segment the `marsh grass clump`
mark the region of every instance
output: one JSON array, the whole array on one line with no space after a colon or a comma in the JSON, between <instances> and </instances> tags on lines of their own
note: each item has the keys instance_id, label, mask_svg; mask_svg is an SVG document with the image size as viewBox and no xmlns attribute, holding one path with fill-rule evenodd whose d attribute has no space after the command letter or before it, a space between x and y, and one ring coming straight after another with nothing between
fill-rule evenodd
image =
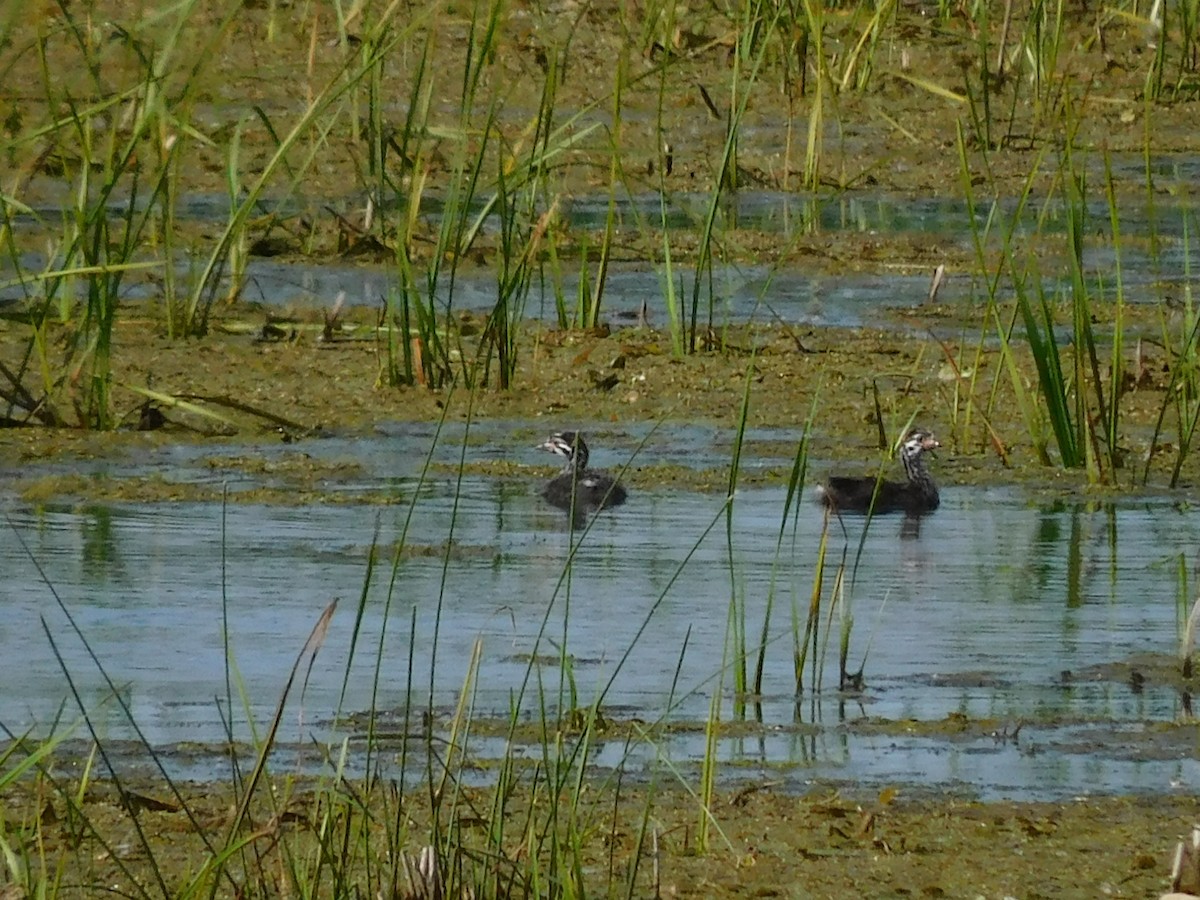
<instances>
[{"instance_id":1,"label":"marsh grass clump","mask_svg":"<svg viewBox=\"0 0 1200 900\"><path fill-rule=\"evenodd\" d=\"M1198 415L1188 384L1197 332L1188 289L1181 305L1162 295L1142 299L1161 328L1161 339L1150 338L1166 352L1168 380L1148 442L1143 421L1127 422L1138 387L1148 382L1141 351L1148 334L1143 316L1136 339L1129 334L1133 318L1125 270L1125 229L1110 155L1101 156L1103 193L1090 188L1092 169L1085 152L1068 146L1055 156L1040 151L1014 207L1004 210L998 197L982 208L977 208L964 137L959 133L960 163L970 208L976 259L984 278L984 319L968 379L963 374L961 358L940 340L955 377L954 416L969 419L979 410L990 443L1005 460L1004 439L992 422L1002 402L1000 382L994 379L983 402L979 398L979 366L989 335L999 344L1003 376L1040 463L1081 470L1092 483L1134 483L1138 477L1131 449L1131 435L1147 446L1140 480L1145 484L1158 452L1160 434L1169 427L1177 430L1169 484L1176 486L1181 468L1192 449ZM1048 174L1060 193L1039 201L1032 190L1034 182ZM1113 265L1101 271L1088 259L1097 252L1111 257ZM1183 217L1185 270L1188 266L1190 214ZM1148 239L1152 250L1162 238L1153 231ZM1102 202L1106 214L1102 220L1094 211ZM1011 292L1012 304L1005 303L1004 293ZM1037 378L1028 378L1030 365Z\"/></svg>"},{"instance_id":2,"label":"marsh grass clump","mask_svg":"<svg viewBox=\"0 0 1200 900\"><path fill-rule=\"evenodd\" d=\"M588 7L570 16L505 0L483 0L465 5L428 4L412 16L397 3L353 6L185 3L137 19L116 2L0 19L0 70L30 91L4 99L2 148L13 176L3 187L0 243L6 263L5 286L21 299L26 351L0 369L0 387L14 420L105 429L117 424L112 374L114 334L148 308L170 340L202 339L231 302L257 296L256 256L328 255L391 262L396 277L380 303L380 384L512 388L532 297L548 284L560 328L601 327L611 272L620 262L650 263L660 271L662 291L644 302L645 315L665 313L673 353L730 352L718 267L739 262L737 198L748 191L806 188L815 204L899 170L890 150L862 156L845 138L862 118L919 147L929 138L911 117L886 110L896 85L916 85L949 109L943 141L961 119L974 172L1003 189L1001 153L1044 153L1043 134L1062 133L1069 148L1085 145L1096 115L1087 72L1115 81L1105 95L1123 99L1132 80L1151 97L1186 97L1195 84L1196 16L1187 3L1146 17L1136 9L1107 9L1083 26L1063 3L994 11L985 5L913 11L898 3L794 6L752 2L717 9L664 0L645 6ZM468 345L454 327L467 265L488 267L496 287L479 340ZM1074 464L1112 467L1117 432L1111 417L1098 426L1090 452L1076 422L1054 438ZM572 222L565 201L597 190L608 203L599 225ZM197 224L196 201L217 215ZM934 56L958 61L927 73ZM1028 280L1029 307L1039 306L1037 286ZM217 59L245 63L227 76ZM574 298L564 288L569 272L579 279ZM171 385L140 385L171 396Z\"/></svg>"},{"instance_id":3,"label":"marsh grass clump","mask_svg":"<svg viewBox=\"0 0 1200 900\"><path fill-rule=\"evenodd\" d=\"M226 224L188 286L179 285L175 265L182 246L177 231L186 173L215 142L201 135L192 120L227 34L189 3L130 27L101 22L64 7L61 17L40 23L41 31L18 30L11 20L3 37L18 61L36 53L42 96L28 106L39 118L15 113L9 123L22 125L5 145L10 158L19 160L20 181L11 190L62 191L69 199L55 235L53 219L5 198L4 246L27 306L28 350L17 366L4 368L9 404L46 423L105 429L113 426L111 359L115 326L129 308L121 303L131 276L140 275L142 285L162 285L165 328L171 337L203 336L223 284L229 297L239 294L252 215L277 174L285 171L282 193L295 191L313 157L295 167L288 158L302 141L332 124L324 120L347 88L339 76L320 90L287 131L275 128L261 108L257 114L277 143L248 188L243 185L244 160L239 151L244 121L234 123L224 147L231 210ZM39 271L30 272L28 251L18 241L24 234L40 229L48 234ZM372 61L346 68L351 85L365 76ZM53 327L65 337L60 355L48 334Z\"/></svg>"}]
</instances>

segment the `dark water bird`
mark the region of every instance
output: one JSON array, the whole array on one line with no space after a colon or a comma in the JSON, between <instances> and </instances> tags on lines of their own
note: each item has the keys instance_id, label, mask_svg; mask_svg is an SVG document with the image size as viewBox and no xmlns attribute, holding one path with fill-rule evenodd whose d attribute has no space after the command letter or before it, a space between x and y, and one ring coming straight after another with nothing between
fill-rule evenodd
<instances>
[{"instance_id":1,"label":"dark water bird","mask_svg":"<svg viewBox=\"0 0 1200 900\"><path fill-rule=\"evenodd\" d=\"M844 513L865 513L882 514L900 512L912 517L932 512L938 508L940 501L938 490L927 469L927 454L941 446L933 434L920 428L913 428L906 436L899 450L899 455L907 477L906 482L897 482L868 477L832 476L817 490L823 505Z\"/></svg>"},{"instance_id":2,"label":"dark water bird","mask_svg":"<svg viewBox=\"0 0 1200 900\"><path fill-rule=\"evenodd\" d=\"M553 434L537 448L557 454L566 460L563 470L547 482L542 492L543 497L553 506L573 513L576 526L582 524L590 512L620 505L626 501L626 491L613 477L604 472L588 468L589 452L582 435L576 432L564 431Z\"/></svg>"}]
</instances>

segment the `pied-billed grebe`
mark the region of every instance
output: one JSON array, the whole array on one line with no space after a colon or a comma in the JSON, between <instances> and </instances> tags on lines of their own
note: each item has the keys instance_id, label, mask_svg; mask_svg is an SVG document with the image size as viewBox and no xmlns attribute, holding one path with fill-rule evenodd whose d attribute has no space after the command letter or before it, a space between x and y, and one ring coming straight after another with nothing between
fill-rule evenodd
<instances>
[{"instance_id":1,"label":"pied-billed grebe","mask_svg":"<svg viewBox=\"0 0 1200 900\"><path fill-rule=\"evenodd\" d=\"M575 524L582 524L588 514L596 510L619 505L626 501L626 491L617 481L605 472L588 469L588 448L581 434L569 431L554 433L538 447L564 457L566 462L562 471L548 482L542 492L543 497L553 506L573 513Z\"/></svg>"},{"instance_id":2,"label":"pied-billed grebe","mask_svg":"<svg viewBox=\"0 0 1200 900\"><path fill-rule=\"evenodd\" d=\"M931 433L915 427L907 435L898 452L908 480L901 483L869 477L852 477L832 476L818 489L822 504L841 512L882 514L902 511L910 516L917 516L937 510L940 502L938 490L927 470L925 454L938 448L940 444Z\"/></svg>"}]
</instances>

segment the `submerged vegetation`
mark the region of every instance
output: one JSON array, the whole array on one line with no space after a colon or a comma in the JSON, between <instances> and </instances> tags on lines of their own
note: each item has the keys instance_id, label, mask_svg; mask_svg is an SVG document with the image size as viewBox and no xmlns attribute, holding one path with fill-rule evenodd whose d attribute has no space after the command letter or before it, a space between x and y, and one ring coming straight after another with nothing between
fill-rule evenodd
<instances>
[{"instance_id":1,"label":"submerged vegetation","mask_svg":"<svg viewBox=\"0 0 1200 900\"><path fill-rule=\"evenodd\" d=\"M919 833L890 790L859 804L836 797L804 801L809 844L770 838L794 823L751 790L722 786L719 738L733 730L762 728L763 671L782 658L798 700L852 696L871 680L867 654L852 660L863 531L855 542L829 519L816 547L797 546L795 524L814 452L828 456L844 434L876 436L883 452L917 415L938 424L961 463L947 480L1079 473L1062 484L1173 488L1196 478L1194 442L1200 417L1200 320L1191 285L1197 219L1187 172L1199 153L1200 17L1195 0L1088 7L1075 3L743 3L337 2L92 3L7 3L0 10L0 148L0 423L22 436L0 447L7 461L50 439L91 454L133 426L170 440L223 438L252 423L290 441L391 417L443 421L566 411L592 419L715 419L734 435L730 463L711 485L724 500L704 534L723 537L724 653L705 684L702 763L685 772L658 753L684 687L675 682L655 721L610 722L605 703L615 672L588 697L578 685L568 633L577 534L500 725L476 716L480 646L451 710L434 702L444 592L420 600L436 621L430 672L414 671L415 605L400 722L342 708L328 731L353 737L303 747L320 758L303 776L278 763L279 728L322 647L334 604L316 622L269 723L255 721L226 637L223 704L229 773L214 802L175 780L97 655L90 656L156 779L147 790L115 764L58 646L88 638L59 600L69 636L42 625L82 717L65 713L51 733L12 734L0 754L0 857L14 896L65 896L101 883L127 896L558 897L770 891L798 876L786 853L824 867L811 895L864 891L1026 893L1048 882L965 883L920 867L943 836ZM748 427L765 422L795 428L800 437L776 478L786 484L762 620L754 619L740 572L734 517ZM776 279L795 271L934 274L931 294L879 315L887 333L808 327L774 297ZM375 692L388 677L384 632L406 628L398 599L420 492L400 497L404 526L392 554L372 546L358 598L344 684L365 658ZM363 305L328 296L315 313L262 311L256 264L374 265L388 287ZM950 235L895 236L825 226L827 211L881 192L915 203L931 193L957 198ZM1142 833L1087 884L1153 884L1159 846ZM650 267L660 289L641 299L637 325L614 326L614 275ZM1182 688L1190 687L1195 617L1180 563ZM1054 832L1065 816L1031 811L1000 829L1030 841ZM755 265L753 311L734 314L725 273ZM473 750L484 728L499 728L505 751L485 760ZM649 599L633 643L649 641L664 594ZM483 310L462 295L483 271L494 286ZM632 454L623 481L668 479ZM449 534L429 551L454 564L458 491ZM598 747L621 741L618 763L596 772ZM360 630L369 604L383 606L381 633ZM76 735L91 749L63 763L63 742ZM937 296L943 270L961 287L951 302ZM293 502L318 496L315 465ZM466 437L451 479L468 472ZM780 215L747 214L747 196ZM901 878L887 860L919 861Z\"/></svg>"}]
</instances>

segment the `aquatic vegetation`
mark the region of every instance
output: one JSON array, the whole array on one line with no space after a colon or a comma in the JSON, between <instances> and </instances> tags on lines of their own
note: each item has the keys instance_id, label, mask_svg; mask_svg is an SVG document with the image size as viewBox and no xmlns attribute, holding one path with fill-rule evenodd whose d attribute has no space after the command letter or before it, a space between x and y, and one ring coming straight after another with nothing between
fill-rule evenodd
<instances>
[{"instance_id":1,"label":"aquatic vegetation","mask_svg":"<svg viewBox=\"0 0 1200 900\"><path fill-rule=\"evenodd\" d=\"M138 723L135 709L46 573L44 585L70 629L64 636L45 630L95 752L95 763L73 783L56 777L53 754L73 729L17 739L0 757L0 788L32 779L53 806L66 805L79 838L59 854L39 856L34 841L4 836L9 875L27 889L55 896L55 871L70 870L72 879L89 878L86 860L96 846L113 865L111 876L136 895L198 896L237 891L252 883L275 885L270 891L311 891L325 883L337 897L371 885L437 883L449 896L564 896L604 890L640 895L658 877L641 852L660 838L654 808L660 791L684 791L697 818L693 846L702 853L733 850L717 814L723 765L715 752L719 741L745 720L748 656L759 653L757 682L770 645L767 613L760 647L746 647L745 605L730 604L729 660L698 685L679 684L691 633L682 635L665 704L648 719L616 724L607 709L608 696L626 662L642 642L663 641L656 616L701 545L723 521L727 529L740 463L736 450L730 468L730 495L696 536L658 597L651 597L629 644L588 696L574 669L579 640L570 637L575 557L588 546L590 526L573 533L558 583L529 642L523 677L512 686L508 720L484 717L477 708L484 643L476 637L469 660L444 657L442 625L459 519L458 503L472 439L469 420L458 453L455 496L441 553L442 579L432 594L415 596L406 572L415 560L405 549L423 492L410 492L389 568L381 562L378 535L367 552L356 604L332 602L314 616L310 634L280 677L279 697L266 721L258 719L237 659L228 590L219 592L224 668L221 720L230 754L228 780L217 789L228 792L233 805L214 825L198 800L173 774L171 752L156 746ZM712 714L702 726L708 748L698 766L676 767L665 757L631 815L636 824L616 864L597 872L589 834L609 829L612 816L631 817L619 798L625 763L656 752L682 701L708 691ZM352 620L338 706L328 737L306 734L298 745L281 746L286 711L298 709L304 722L308 679L330 652L330 627L339 606ZM101 716L129 728L167 798L156 798L131 779L110 750ZM98 705L73 686L82 681L57 648L66 639L80 644L108 690ZM195 844L196 857L180 872L148 812L179 815L180 839ZM802 488L807 443L799 447L779 533L780 544ZM109 785L125 800L115 822L94 816L89 801ZM436 697L437 671L448 665L464 673L451 709ZM138 861L128 862L115 852L113 829L137 829ZM371 680L367 709L347 708L352 680L365 676ZM746 600L730 531L726 549L732 594ZM429 648L418 648L417 616L433 620ZM426 480L443 435L439 426L419 473ZM397 629L407 646L407 661L388 654ZM481 747L498 736L505 750L491 759ZM413 666L421 650L429 649L429 672ZM625 747L614 766L610 749L616 740ZM602 768L593 761L605 744L610 748ZM54 826L47 818L32 830ZM466 816L479 826L462 828Z\"/></svg>"},{"instance_id":2,"label":"aquatic vegetation","mask_svg":"<svg viewBox=\"0 0 1200 900\"><path fill-rule=\"evenodd\" d=\"M899 169L920 168L936 145L910 108L889 110L897 87L919 86L963 116L956 139L976 258L966 275L983 283L983 303L954 320L968 352L936 337L955 376L946 405L958 448L1000 447L1021 424L994 425L1012 403L1040 460L1115 484L1124 465L1128 352L1121 185L1104 153L1105 240L1116 262L1098 275L1085 256L1100 218L1093 211L1095 161L1081 136L1094 82L1123 64L1094 66L1100 47L1121 23L1146 21L1124 4L1075 29L1064 3L1039 3L995 21L988 3L915 11L898 4L747 3L691 9L671 1L580 7L574 19L544 4L483 0L465 5L182 3L133 23L63 4L31 25L0 18L0 67L14 84L21 59L36 59L36 101L5 97L3 149L14 173L0 200L5 280L24 302L2 325L25 338L15 365L0 365L5 420L110 430L120 422L113 390L231 427L236 412L305 435L312 426L244 399L113 378L122 324L152 316L167 341L201 345L232 303L253 294L252 257L266 252L388 262L395 276L365 337L379 385L435 417L462 414L466 430L450 480L455 487L437 590L415 596L410 538L421 491L388 500L407 504L390 569L371 545L354 609L333 742L301 740L313 765L292 770L280 757L284 708L304 707L304 680L325 648L335 603L328 603L287 673L272 715L260 722L239 674L222 591L225 735L232 749L248 730L254 753L229 760L230 810L209 828L150 740L136 736L198 849L181 870L145 829L152 806L113 764L95 705L76 696L95 754L71 780L55 771L53 754L67 733L18 736L0 755L0 788L33 781L41 801L19 828L0 827L0 850L10 880L31 897L67 894L100 866L131 896L273 895L642 896L660 894L659 840L677 839L683 856L736 850L721 826L721 739L760 714L769 671L781 660L816 721L826 691L836 630L838 691L858 692L874 675L850 661L862 627L860 567L871 523L839 546L827 518L812 545L798 539L797 519L819 514L803 501L816 417L833 393L815 390L792 456L766 587L747 581L738 541L743 452L758 384L794 394L835 376L855 429L868 420L884 435L936 394L920 351L896 369L925 396L880 389L898 346L862 339L862 359L836 357L846 335L821 336L822 362L797 361L811 341L769 305L770 276L758 294L781 324L774 335L730 320L716 273L722 264L800 265L787 237L743 244L736 195L752 190L808 190L800 229L821 236L821 201ZM477 391L521 387L522 360L545 348L529 303L546 278L555 284L553 318L560 329L601 328L615 265L654 266L663 287L642 309L667 315L665 332L613 338L614 356L665 369L658 356L744 358L727 406L704 408L736 433L719 505L657 593L645 596L633 638L598 684L588 686L570 624L578 614L578 554L591 548L591 528L575 529L538 621L520 622L524 667L499 730L507 745L494 759L480 754L483 644L447 660L447 613ZM713 529L721 529L722 654L699 685L682 682L693 633L661 634L658 617ZM1176 484L1200 422L1200 325L1186 285L1180 323L1164 301L1159 309L1168 373L1144 477L1160 433L1174 428ZM1113 106L1144 116L1148 173L1155 100L1196 94L1196 8L1191 0L1163 9L1152 53L1134 55L1145 99L1114 90ZM650 641L676 664L662 708L617 729L607 703L630 654ZM708 706L697 764L674 764L662 740L683 700ZM871 259L863 242L825 251L829 270L924 266L905 251ZM919 154L859 153L853 113L876 119ZM115 720L139 728L125 694L74 623L69 634L45 633L51 645L78 638L102 674ZM494 274L495 298L483 316L463 318L461 279L471 266ZM690 380L659 377L656 411L726 377L691 363ZM186 204L209 189L222 210L214 230L184 223ZM687 797L673 835L658 822L657 791L671 786ZM88 813L98 775L116 788L117 825ZM912 49L961 59L958 72L912 75ZM568 201L598 191L606 205L598 227L571 220ZM227 90L215 68L242 44L254 62ZM437 676L453 663L463 674L450 709L435 702ZM571 394L591 343L551 369ZM1078 603L1083 552L1073 531L1066 604ZM638 414L628 398L583 402L613 421ZM346 706L363 657L372 695L366 711ZM324 343L338 335L339 303L325 297ZM24 190L34 178L62 212L44 212ZM648 758L640 793L625 791L628 772ZM283 96L253 90L257 79L288 84ZM429 480L440 429L415 480ZM915 308L908 317L923 335L933 317ZM560 403L548 390L530 401L540 411ZM407 657L389 653L395 632L407 638ZM357 376L347 393L368 393L373 378ZM790 628L778 628L777 608L790 600ZM798 172L793 156L796 131L805 134ZM428 672L413 663L430 640ZM153 299L128 303L133 284ZM308 377L330 373L308 357Z\"/></svg>"},{"instance_id":3,"label":"aquatic vegetation","mask_svg":"<svg viewBox=\"0 0 1200 900\"><path fill-rule=\"evenodd\" d=\"M1131 342L1120 203L1109 154L1103 154L1105 224L1100 223L1092 210L1100 203L1089 188L1088 165L1084 151L1066 148L1052 165L1041 152L1015 204L1004 212L997 197L982 211L971 186L965 141L959 136L964 189L972 210L972 238L980 271L984 271L985 315L966 385L961 374L961 361L944 340L939 340L955 378L955 392L946 403L954 418L969 419L981 405L977 397L978 373L989 334L997 339L1008 387L1041 463L1083 470L1090 481L1117 484L1123 471L1136 478L1129 460L1128 434L1124 420L1131 393L1146 376L1139 363L1141 342ZM1170 350L1167 368L1173 380L1187 377L1192 318L1166 315L1171 304L1161 297L1153 303L1162 326L1162 345ZM1142 476L1145 482L1168 411L1180 426L1176 447L1175 472L1190 452L1193 434L1186 424L1195 420L1190 404L1178 405L1189 394L1170 388L1164 393ZM993 423L999 401L999 380L993 380L982 414L990 443L1004 457L1004 440ZM1024 233L1035 196L1031 185L1049 172L1061 194L1039 202L1032 233ZM1087 259L1100 245L1113 262L1100 271ZM1029 391L1028 366L1036 372L1036 391ZM1005 290L1011 290L1015 302L1006 313ZM1148 239L1153 249L1159 239L1153 232ZM1187 259L1189 238L1181 241ZM966 388L965 408L959 390ZM1131 343L1137 356L1128 359Z\"/></svg>"},{"instance_id":4,"label":"aquatic vegetation","mask_svg":"<svg viewBox=\"0 0 1200 900\"><path fill-rule=\"evenodd\" d=\"M285 15L274 5L185 3L141 22L72 12L43 20L3 19L4 67L17 81L35 74L36 96L14 98L6 108L4 148L16 174L5 190L0 232L9 286L23 297L28 351L1 376L10 406L45 424L114 428L111 370L113 328L150 306L172 340L203 337L227 301L254 298L254 257L322 254L392 263L395 283L373 300L379 304L380 384L511 387L534 290L550 280L560 328L598 328L614 264L640 261L658 269L662 291L645 302L647 314L663 309L675 354L728 350L716 266L746 259L734 198L741 192L802 186L814 195L838 194L921 160L888 149L864 157L844 139L853 114L919 148L927 139L918 124L876 102L897 82L918 87L963 119L963 152L992 189L1003 190L1023 162L1038 172L1047 132L1067 136L1067 157L1098 113L1084 73L1101 52L1116 59L1104 78L1134 67L1147 99L1133 98L1128 80L1113 81L1114 102L1141 102L1149 156L1153 98L1188 97L1195 89L1195 3L1160 10L1153 22L1125 3L1104 11L1087 29L1074 23L1061 2L1005 9L1002 20L985 3L927 16L896 4L746 3L700 11L662 0L643 10L617 4L606 32L586 14L525 34L525 19L548 20L549 10L519 8L506 0L481 0L455 11L435 3L408 17L397 4L298 8ZM461 273L482 263L495 273L495 298L476 341L457 327ZM1074 409L1070 428L1055 413L1046 425L1073 466L1088 453ZM608 202L597 222L578 224L566 211L570 199L593 189ZM262 52L227 90L212 61L244 53L247 46ZM1093 435L1107 470L1117 454L1118 423L1109 417ZM961 54L960 65L915 75L914 55L932 48L940 58ZM1087 360L1090 401L1116 416L1111 382L1098 397L1097 358ZM187 217L198 196L222 209L211 235ZM1041 320L1039 287L1026 280L1027 307ZM30 196L66 198L58 217ZM795 264L785 241L777 265ZM122 305L135 290L152 302ZM798 133L804 133L802 160L793 159ZM932 24L928 47L913 37ZM1120 191L1109 171L1112 211ZM1066 179L1057 194L1072 205ZM648 192L655 204L628 204ZM260 60L272 76L255 80Z\"/></svg>"},{"instance_id":5,"label":"aquatic vegetation","mask_svg":"<svg viewBox=\"0 0 1200 900\"><path fill-rule=\"evenodd\" d=\"M774 460L792 453L788 486L772 495L779 508L751 507L743 469L753 457L744 426L717 497L702 507L707 518L670 519L665 529L678 552L649 592L624 569L608 569L634 597L618 609L584 609L597 555L613 552L612 530L539 533L536 565L550 570L528 597L466 595L479 587L470 576L506 562L492 553L475 569L460 543L478 519L478 486L468 484L470 456L481 444L470 415L449 446L446 411L417 466L417 481L448 481L440 525L428 529L429 493L405 491L385 543L377 520L342 540L370 542L349 551L358 581L317 588L289 615L265 605L271 638L252 635L251 656L273 656L267 704L247 686L237 605L259 607L255 584L286 593L299 573L239 548L241 532L224 529L212 558L211 619L217 695L219 783L208 786L209 802L175 776L174 767L204 748L162 746L139 728L139 689L124 686L91 638L68 597L39 611L70 697L88 737L83 768L69 768L55 733L18 736L0 751L0 789L8 788L0 836L10 879L28 890L64 896L80 884L104 883L138 896L194 896L237 893L403 893L410 882L438 883L451 896L561 896L597 893L643 896L690 858L710 877L745 845L730 821L766 782L807 786L825 761L842 768L851 748L861 768L882 764L915 735L952 735L964 758L1018 753L1028 691L1049 698L1043 724L1077 730L1095 719L1079 712L1101 695L1142 722L1164 712L1149 696L1129 704L1130 675L1054 674L1060 657L1015 660L1012 671L1037 670L1013 692L980 690L979 650L1000 654L1035 638L1092 658L1099 637L1141 645L1141 633L1112 635L1113 616L1149 617L1167 604L1139 600L1156 591L1153 529L1192 535L1195 522L1164 504L1134 511L1138 544L1118 595L1115 515L1075 504L1043 507L984 535L971 518L923 545L887 535L888 576L910 548L905 579L921 583L921 558L986 569L979 584L1010 580L1011 596L955 597L955 582L927 582L902 599L938 627L895 635L891 666L920 653L940 664L948 646L978 639L942 675L969 661L969 685L923 702L937 685L878 664L870 639L855 665L852 639L876 627L860 610L882 581L864 578L850 540L839 543L802 487L815 431L808 422L796 446L770 448ZM661 660L658 681L630 708L616 679L636 653ZM513 617L500 653L516 652L500 685L488 667L498 643L483 621ZM905 683L915 685L899 721L885 721L869 706ZM326 544L335 529L318 525L315 545L292 535L324 568L339 555ZM1179 675L1170 608L1157 654ZM613 629L618 614L633 621L618 646L597 641L593 629ZM971 540L1007 542L999 554L972 562ZM872 785L852 805L895 796L896 787ZM767 622L791 590L792 624ZM1005 708L982 719L959 706L980 701ZM153 781L130 776L129 760L155 766ZM759 517L756 531L728 515L730 508ZM1017 614L1030 625L995 645ZM968 599L976 601L972 616L946 616ZM241 566L254 567L250 580L224 581ZM663 627L670 606L677 606L682 627ZM136 735L118 759L117 731ZM183 536L195 541L197 516L188 514ZM1044 614L1062 630L1044 632L1035 620ZM294 639L274 636L303 617ZM360 521L376 509L360 506L345 519ZM752 578L748 555L758 550L761 564ZM788 796L794 814L812 799ZM318 702L310 687L330 680ZM871 713L842 712L856 702Z\"/></svg>"}]
</instances>

